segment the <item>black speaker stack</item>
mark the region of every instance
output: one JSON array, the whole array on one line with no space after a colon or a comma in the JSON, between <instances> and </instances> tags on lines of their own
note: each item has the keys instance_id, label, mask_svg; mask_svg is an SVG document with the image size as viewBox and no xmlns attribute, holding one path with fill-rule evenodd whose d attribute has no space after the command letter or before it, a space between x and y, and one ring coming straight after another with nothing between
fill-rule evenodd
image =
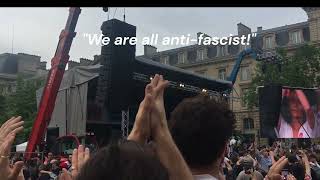
<instances>
[{"instance_id":1,"label":"black speaker stack","mask_svg":"<svg viewBox=\"0 0 320 180\"><path fill-rule=\"evenodd\" d=\"M136 27L116 19L112 19L104 22L101 28L104 37L109 37L111 42L107 45L102 46L101 51L101 59L100 61L101 65L96 96L96 101L99 106L106 106L109 111L119 111L127 109L129 105L130 101L130 95L128 91L132 85L132 70L133 62L135 58L135 45L130 45L128 42L124 45L114 45L115 39L118 37L124 38L125 37L136 37Z\"/></svg>"},{"instance_id":2,"label":"black speaker stack","mask_svg":"<svg viewBox=\"0 0 320 180\"><path fill-rule=\"evenodd\" d=\"M282 86L278 85L268 85L270 86L265 86L261 88L260 87L258 92L259 96L259 104L260 120L261 126L260 124L261 130L261 136L267 138L276 138L276 133L275 135L274 127L276 127L278 122L281 104L282 94Z\"/></svg>"}]
</instances>

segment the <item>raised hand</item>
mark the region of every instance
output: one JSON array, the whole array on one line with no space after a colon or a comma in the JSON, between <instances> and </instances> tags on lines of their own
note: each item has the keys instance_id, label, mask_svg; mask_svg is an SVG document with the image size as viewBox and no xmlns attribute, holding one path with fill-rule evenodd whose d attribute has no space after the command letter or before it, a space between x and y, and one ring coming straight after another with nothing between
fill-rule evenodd
<instances>
[{"instance_id":1,"label":"raised hand","mask_svg":"<svg viewBox=\"0 0 320 180\"><path fill-rule=\"evenodd\" d=\"M4 142L4 141L10 133L12 134L16 134L22 131L23 129L23 127L24 121L20 121L22 120L22 117L20 116L16 117L13 117L5 122L1 127L0 130L0 144Z\"/></svg>"},{"instance_id":2,"label":"raised hand","mask_svg":"<svg viewBox=\"0 0 320 180\"><path fill-rule=\"evenodd\" d=\"M166 114L164 106L164 102L163 98L164 90L167 86L169 82L163 79L163 76L156 74L149 84L145 87L145 96L143 100L140 104L133 128L129 135L127 139L135 141L139 143L143 144L152 136L154 139L161 132L163 128L167 129L167 125Z\"/></svg>"},{"instance_id":3,"label":"raised hand","mask_svg":"<svg viewBox=\"0 0 320 180\"><path fill-rule=\"evenodd\" d=\"M90 153L89 148L84 148L83 144L78 147L78 149L74 149L72 156L72 165L71 169L72 169L71 173L64 169L63 170L62 174L60 175L60 179L65 180L72 180L76 179L76 178L84 164L87 162L90 157Z\"/></svg>"},{"instance_id":4,"label":"raised hand","mask_svg":"<svg viewBox=\"0 0 320 180\"><path fill-rule=\"evenodd\" d=\"M84 163L89 159L90 155L90 153L89 148L85 148L85 150L83 145L81 145L77 148L79 149L74 149L72 156L72 169L71 173L73 177L76 177L81 169Z\"/></svg>"},{"instance_id":5,"label":"raised hand","mask_svg":"<svg viewBox=\"0 0 320 180\"><path fill-rule=\"evenodd\" d=\"M298 98L304 109L306 111L310 109L310 105L308 100L303 91L301 90L295 90L296 93Z\"/></svg>"},{"instance_id":6,"label":"raised hand","mask_svg":"<svg viewBox=\"0 0 320 180\"><path fill-rule=\"evenodd\" d=\"M310 177L311 175L311 170L310 163L308 157L304 151L303 150L299 150L299 154L301 155L302 160L305 167L306 175L307 173Z\"/></svg>"},{"instance_id":7,"label":"raised hand","mask_svg":"<svg viewBox=\"0 0 320 180\"><path fill-rule=\"evenodd\" d=\"M21 175L21 171L23 167L23 162L21 161L16 162L13 166L10 166L9 157L10 151L15 138L16 134L17 133L21 132L23 129L22 124L23 126L23 121L21 121L21 117L16 118L14 117L7 121L1 126L0 131L0 179L3 180L23 180L24 178L22 174Z\"/></svg>"},{"instance_id":8,"label":"raised hand","mask_svg":"<svg viewBox=\"0 0 320 180\"><path fill-rule=\"evenodd\" d=\"M307 115L307 119L309 124L312 129L314 128L315 122L315 117L312 109L311 108L310 104L306 96L302 90L295 90L296 93L299 100L303 107L303 108Z\"/></svg>"},{"instance_id":9,"label":"raised hand","mask_svg":"<svg viewBox=\"0 0 320 180\"><path fill-rule=\"evenodd\" d=\"M154 78L152 79L150 92L153 100L152 103L154 103L152 107L153 107L151 113L151 121L152 137L157 138L161 133L166 132L168 131L168 127L167 122L166 113L164 105L164 91L167 86L168 86L169 82L169 81L163 79L163 76L161 75L156 74Z\"/></svg>"},{"instance_id":10,"label":"raised hand","mask_svg":"<svg viewBox=\"0 0 320 180\"><path fill-rule=\"evenodd\" d=\"M182 156L179 150L175 144L170 133L167 123L166 114L164 104L164 91L170 82L163 79L163 76L159 75L155 75L150 84L151 88L147 88L149 94L151 94L151 135L153 139L155 151L158 157L161 162L168 170L169 175L171 179L177 179L192 180L193 178L192 174Z\"/></svg>"},{"instance_id":11,"label":"raised hand","mask_svg":"<svg viewBox=\"0 0 320 180\"><path fill-rule=\"evenodd\" d=\"M136 116L134 125L132 130L129 135L127 139L130 140L132 140L141 144L143 144L147 141L151 134L150 124L150 120L151 116L150 117L151 109L151 100L152 96L151 95L152 89L151 84L148 84L145 89L145 96L142 102L140 103L138 111Z\"/></svg>"},{"instance_id":12,"label":"raised hand","mask_svg":"<svg viewBox=\"0 0 320 180\"><path fill-rule=\"evenodd\" d=\"M272 165L265 179L268 180L283 180L283 179L280 173L281 173L282 169L284 168L287 163L288 165L288 159L284 156L282 157L276 162Z\"/></svg>"}]
</instances>

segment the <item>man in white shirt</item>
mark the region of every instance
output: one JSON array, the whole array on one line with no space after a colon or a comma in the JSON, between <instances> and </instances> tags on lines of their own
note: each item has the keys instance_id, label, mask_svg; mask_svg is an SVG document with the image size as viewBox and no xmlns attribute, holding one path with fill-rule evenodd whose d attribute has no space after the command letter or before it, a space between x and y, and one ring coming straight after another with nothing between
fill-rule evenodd
<instances>
[{"instance_id":1,"label":"man in white shirt","mask_svg":"<svg viewBox=\"0 0 320 180\"><path fill-rule=\"evenodd\" d=\"M192 172L196 180L216 180L224 177L221 166L224 160L226 154L226 150L228 145L228 141L231 136L235 121L234 113L229 108L226 102L220 99L211 98L207 95L199 95L199 96L183 100L175 109L172 113L169 123L172 136L176 144Z\"/></svg>"}]
</instances>

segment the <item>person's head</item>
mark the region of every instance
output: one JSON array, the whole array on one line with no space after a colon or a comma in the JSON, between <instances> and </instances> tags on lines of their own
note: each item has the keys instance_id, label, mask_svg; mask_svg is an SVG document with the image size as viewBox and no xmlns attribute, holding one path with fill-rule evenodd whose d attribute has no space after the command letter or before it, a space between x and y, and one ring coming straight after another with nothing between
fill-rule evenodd
<instances>
[{"instance_id":1,"label":"person's head","mask_svg":"<svg viewBox=\"0 0 320 180\"><path fill-rule=\"evenodd\" d=\"M269 150L266 148L262 150L262 154L265 158L269 157Z\"/></svg>"},{"instance_id":2,"label":"person's head","mask_svg":"<svg viewBox=\"0 0 320 180\"><path fill-rule=\"evenodd\" d=\"M39 171L43 170L44 171L51 171L52 167L52 164L48 163L49 164L44 164L40 165L39 170Z\"/></svg>"},{"instance_id":3,"label":"person's head","mask_svg":"<svg viewBox=\"0 0 320 180\"><path fill-rule=\"evenodd\" d=\"M19 161L23 161L23 158L22 158L18 156L12 159L12 163L14 164Z\"/></svg>"},{"instance_id":4,"label":"person's head","mask_svg":"<svg viewBox=\"0 0 320 180\"><path fill-rule=\"evenodd\" d=\"M26 161L27 166L32 167L36 167L37 164L35 159L30 159Z\"/></svg>"},{"instance_id":5,"label":"person's head","mask_svg":"<svg viewBox=\"0 0 320 180\"><path fill-rule=\"evenodd\" d=\"M251 157L255 158L256 157L256 153L255 150L250 150L249 153Z\"/></svg>"},{"instance_id":6,"label":"person's head","mask_svg":"<svg viewBox=\"0 0 320 180\"><path fill-rule=\"evenodd\" d=\"M304 123L306 120L306 115L303 108L302 104L300 102L299 98L298 98L296 93L295 90L290 90L290 92L288 96L284 96L282 100L281 110L281 114L283 118L287 123L291 123L293 121L298 120L302 123Z\"/></svg>"},{"instance_id":7,"label":"person's head","mask_svg":"<svg viewBox=\"0 0 320 180\"><path fill-rule=\"evenodd\" d=\"M266 149L268 147L265 145L261 145L263 146L260 146L259 150Z\"/></svg>"},{"instance_id":8,"label":"person's head","mask_svg":"<svg viewBox=\"0 0 320 180\"><path fill-rule=\"evenodd\" d=\"M59 161L57 160L53 160L50 162L52 165L52 169L54 169L59 168Z\"/></svg>"},{"instance_id":9,"label":"person's head","mask_svg":"<svg viewBox=\"0 0 320 180\"><path fill-rule=\"evenodd\" d=\"M151 154L144 152L143 148L137 144L133 142L129 141L124 143L118 144L112 144L108 146L101 149L97 152L85 163L77 177L77 180L100 179L132 180L147 180L151 179L158 180L169 180L169 176L166 169L155 156L152 156Z\"/></svg>"},{"instance_id":10,"label":"person's head","mask_svg":"<svg viewBox=\"0 0 320 180\"><path fill-rule=\"evenodd\" d=\"M279 151L279 156L281 157L286 155L286 151L282 149Z\"/></svg>"},{"instance_id":11,"label":"person's head","mask_svg":"<svg viewBox=\"0 0 320 180\"><path fill-rule=\"evenodd\" d=\"M239 159L239 155L238 154L234 154L231 156L231 160L232 164L236 164Z\"/></svg>"},{"instance_id":12,"label":"person's head","mask_svg":"<svg viewBox=\"0 0 320 180\"><path fill-rule=\"evenodd\" d=\"M57 175L59 175L59 173L62 169L60 167L60 162L58 161L54 161L51 168L52 170L51 171Z\"/></svg>"},{"instance_id":13,"label":"person's head","mask_svg":"<svg viewBox=\"0 0 320 180\"><path fill-rule=\"evenodd\" d=\"M246 150L242 150L239 152L239 156L243 157L247 155L247 151Z\"/></svg>"},{"instance_id":14,"label":"person's head","mask_svg":"<svg viewBox=\"0 0 320 180\"><path fill-rule=\"evenodd\" d=\"M252 174L254 169L254 160L253 162L252 158L247 157L243 157L241 161L241 166L242 166L245 173L248 174Z\"/></svg>"},{"instance_id":15,"label":"person's head","mask_svg":"<svg viewBox=\"0 0 320 180\"><path fill-rule=\"evenodd\" d=\"M250 151L248 150L244 150L243 156L247 156L250 155Z\"/></svg>"},{"instance_id":16,"label":"person's head","mask_svg":"<svg viewBox=\"0 0 320 180\"><path fill-rule=\"evenodd\" d=\"M53 159L53 153L51 152L48 153L48 158L49 160Z\"/></svg>"},{"instance_id":17,"label":"person's head","mask_svg":"<svg viewBox=\"0 0 320 180\"><path fill-rule=\"evenodd\" d=\"M61 169L66 168L64 169L68 169L70 164L69 163L67 158L61 158L59 164L59 168Z\"/></svg>"},{"instance_id":18,"label":"person's head","mask_svg":"<svg viewBox=\"0 0 320 180\"><path fill-rule=\"evenodd\" d=\"M228 141L232 134L235 121L234 113L230 110L228 104L223 99L217 98L211 98L210 96L201 94L195 97L185 99L179 104L176 107L171 114L169 125L173 139L184 157L190 168L205 168L213 166L216 162L219 163L223 160L225 151Z\"/></svg>"},{"instance_id":19,"label":"person's head","mask_svg":"<svg viewBox=\"0 0 320 180\"><path fill-rule=\"evenodd\" d=\"M316 163L317 163L317 158L315 154L311 154L308 156L309 162Z\"/></svg>"},{"instance_id":20,"label":"person's head","mask_svg":"<svg viewBox=\"0 0 320 180\"><path fill-rule=\"evenodd\" d=\"M292 144L291 149L293 151L297 151L298 149L298 147L294 144Z\"/></svg>"},{"instance_id":21,"label":"person's head","mask_svg":"<svg viewBox=\"0 0 320 180\"><path fill-rule=\"evenodd\" d=\"M68 160L71 164L72 160L72 155L69 155L68 158Z\"/></svg>"},{"instance_id":22,"label":"person's head","mask_svg":"<svg viewBox=\"0 0 320 180\"><path fill-rule=\"evenodd\" d=\"M296 179L304 179L305 175L305 169L303 164L299 163L293 163L295 164L291 164L290 167L290 173L296 177Z\"/></svg>"}]
</instances>

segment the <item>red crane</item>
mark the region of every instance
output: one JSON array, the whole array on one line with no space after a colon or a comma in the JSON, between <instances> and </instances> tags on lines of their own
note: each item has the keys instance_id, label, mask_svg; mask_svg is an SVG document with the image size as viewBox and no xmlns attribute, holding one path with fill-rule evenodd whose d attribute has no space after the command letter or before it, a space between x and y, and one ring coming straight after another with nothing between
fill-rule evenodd
<instances>
[{"instance_id":1,"label":"red crane","mask_svg":"<svg viewBox=\"0 0 320 180\"><path fill-rule=\"evenodd\" d=\"M28 142L25 155L25 159L27 160L31 158L32 154L35 150L37 145L39 145L43 139L53 111L56 99L57 94L64 74L66 65L69 59L69 53L72 42L76 34L75 29L81 10L79 7L73 7L69 9L69 14L67 22L59 37L58 45L54 56L51 61L51 68L49 72L44 90L40 101L39 108Z\"/></svg>"}]
</instances>

